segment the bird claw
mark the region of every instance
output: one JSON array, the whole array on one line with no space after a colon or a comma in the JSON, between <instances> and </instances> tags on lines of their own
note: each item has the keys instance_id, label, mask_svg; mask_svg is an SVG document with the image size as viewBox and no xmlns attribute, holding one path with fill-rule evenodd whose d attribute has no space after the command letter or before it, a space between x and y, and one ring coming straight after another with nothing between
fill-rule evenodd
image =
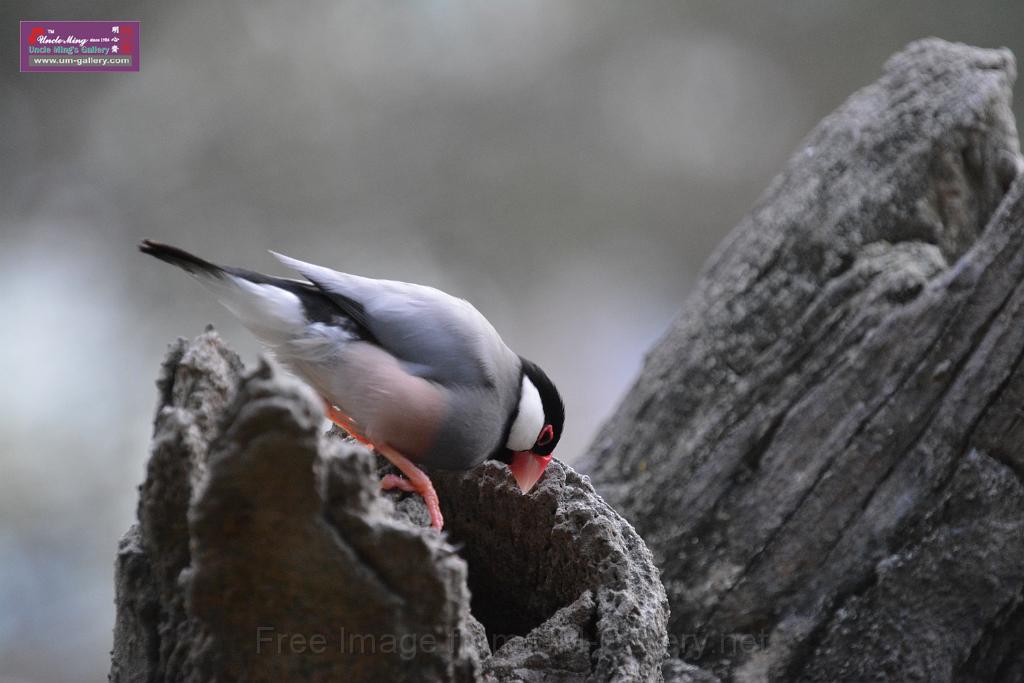
<instances>
[{"instance_id":1,"label":"bird claw","mask_svg":"<svg viewBox=\"0 0 1024 683\"><path fill-rule=\"evenodd\" d=\"M444 521L440 508L439 499L431 484L428 491L418 491L422 497L426 506L431 522L431 527L435 529L439 532L443 529Z\"/></svg>"},{"instance_id":2,"label":"bird claw","mask_svg":"<svg viewBox=\"0 0 1024 683\"><path fill-rule=\"evenodd\" d=\"M443 529L443 517L440 507L439 498L428 475L407 458L392 448L385 446L378 446L376 450L405 475L405 479L401 478L396 475L386 475L381 481L381 487L386 490L392 488L399 488L405 491L414 491L421 496L427 508L432 527L439 531Z\"/></svg>"},{"instance_id":3,"label":"bird claw","mask_svg":"<svg viewBox=\"0 0 1024 683\"><path fill-rule=\"evenodd\" d=\"M411 482L397 475L391 474L387 474L380 480L380 488L385 491L395 489L399 489L406 492L418 492Z\"/></svg>"},{"instance_id":4,"label":"bird claw","mask_svg":"<svg viewBox=\"0 0 1024 683\"><path fill-rule=\"evenodd\" d=\"M381 490L399 489L406 492L419 494L425 503L431 522L430 526L440 531L443 527L443 516L440 509L439 499L429 479L426 480L426 487L418 488L412 481L393 474L386 474L380 481Z\"/></svg>"}]
</instances>

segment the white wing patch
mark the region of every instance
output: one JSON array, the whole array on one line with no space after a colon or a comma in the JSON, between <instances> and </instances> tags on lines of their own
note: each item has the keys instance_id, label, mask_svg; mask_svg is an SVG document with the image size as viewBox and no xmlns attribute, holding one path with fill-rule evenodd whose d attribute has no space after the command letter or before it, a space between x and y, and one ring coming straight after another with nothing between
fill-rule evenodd
<instances>
[{"instance_id":1,"label":"white wing patch","mask_svg":"<svg viewBox=\"0 0 1024 683\"><path fill-rule=\"evenodd\" d=\"M291 292L269 284L254 283L243 278L231 275L223 277L200 278L202 282L212 289L220 302L242 321L244 325L266 343L276 346L302 334L307 324L300 299Z\"/></svg>"},{"instance_id":2,"label":"white wing patch","mask_svg":"<svg viewBox=\"0 0 1024 683\"><path fill-rule=\"evenodd\" d=\"M522 379L522 383L518 413L510 431L506 447L513 451L527 451L533 447L540 432L544 425L544 415L543 406L538 390L529 378L524 375Z\"/></svg>"}]
</instances>

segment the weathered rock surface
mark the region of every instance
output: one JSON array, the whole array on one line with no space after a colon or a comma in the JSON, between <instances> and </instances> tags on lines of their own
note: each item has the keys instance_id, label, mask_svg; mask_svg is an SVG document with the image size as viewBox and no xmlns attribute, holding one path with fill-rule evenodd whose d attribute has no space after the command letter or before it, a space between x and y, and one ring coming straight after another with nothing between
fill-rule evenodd
<instances>
[{"instance_id":1,"label":"weathered rock surface","mask_svg":"<svg viewBox=\"0 0 1024 683\"><path fill-rule=\"evenodd\" d=\"M599 491L636 526L655 554L670 599L672 649L728 681L1019 680L1024 666L1020 639L1024 629L1024 418L1024 178L1010 101L1016 66L1008 51L976 49L932 39L915 43L888 61L881 79L853 96L814 130L761 200L713 256L679 319L649 355L641 375L587 458Z\"/></svg>"},{"instance_id":2,"label":"weathered rock surface","mask_svg":"<svg viewBox=\"0 0 1024 683\"><path fill-rule=\"evenodd\" d=\"M159 383L161 397L146 480L140 489L139 521L123 539L117 561L117 616L111 681L510 681L659 680L666 647L667 603L649 552L631 528L597 497L588 481L558 464L530 496L519 495L503 467L486 466L473 473L441 476L439 487L451 533L458 543L407 521L417 514L415 501L402 502L403 513L377 492L377 460L365 449L324 433L318 402L309 389L263 363L249 374L211 330L191 343L180 341L171 349Z\"/></svg>"},{"instance_id":3,"label":"weathered rock surface","mask_svg":"<svg viewBox=\"0 0 1024 683\"><path fill-rule=\"evenodd\" d=\"M485 664L485 670L502 681L548 681L552 672L560 672L563 681L585 676L597 681L633 681L657 679L666 650L667 600L651 555L639 536L595 492L588 479L554 460L530 496L523 496L504 464L487 463L467 473L437 473L436 482L451 539L460 545L469 568L468 583L472 596L472 610L499 647ZM531 663L541 660L548 664L538 669Z\"/></svg>"}]
</instances>

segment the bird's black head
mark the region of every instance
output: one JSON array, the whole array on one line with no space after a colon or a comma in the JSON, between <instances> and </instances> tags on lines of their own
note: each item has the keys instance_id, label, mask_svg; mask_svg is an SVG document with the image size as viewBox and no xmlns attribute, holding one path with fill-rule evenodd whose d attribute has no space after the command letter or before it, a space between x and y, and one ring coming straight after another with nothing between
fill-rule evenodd
<instances>
[{"instance_id":1,"label":"bird's black head","mask_svg":"<svg viewBox=\"0 0 1024 683\"><path fill-rule=\"evenodd\" d=\"M537 436L536 441L530 451L537 455L547 455L551 454L561 438L565 416L564 405L557 389L554 384L542 369L531 361L521 358L524 375L529 379L536 388L540 396L544 414L544 424Z\"/></svg>"},{"instance_id":2,"label":"bird's black head","mask_svg":"<svg viewBox=\"0 0 1024 683\"><path fill-rule=\"evenodd\" d=\"M510 413L505 430L505 445L493 456L507 464L520 488L524 493L528 493L542 476L550 461L552 452L561 438L564 421L564 405L551 379L534 363L520 357L522 371L516 405Z\"/></svg>"}]
</instances>

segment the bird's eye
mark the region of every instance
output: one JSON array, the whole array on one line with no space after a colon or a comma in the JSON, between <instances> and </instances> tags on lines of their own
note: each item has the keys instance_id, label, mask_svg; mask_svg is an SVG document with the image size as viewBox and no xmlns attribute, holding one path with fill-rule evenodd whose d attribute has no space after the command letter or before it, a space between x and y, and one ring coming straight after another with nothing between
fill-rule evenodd
<instances>
[{"instance_id":1,"label":"bird's eye","mask_svg":"<svg viewBox=\"0 0 1024 683\"><path fill-rule=\"evenodd\" d=\"M548 423L541 431L537 439L536 444L538 446L544 446L550 443L553 438L553 426Z\"/></svg>"}]
</instances>

